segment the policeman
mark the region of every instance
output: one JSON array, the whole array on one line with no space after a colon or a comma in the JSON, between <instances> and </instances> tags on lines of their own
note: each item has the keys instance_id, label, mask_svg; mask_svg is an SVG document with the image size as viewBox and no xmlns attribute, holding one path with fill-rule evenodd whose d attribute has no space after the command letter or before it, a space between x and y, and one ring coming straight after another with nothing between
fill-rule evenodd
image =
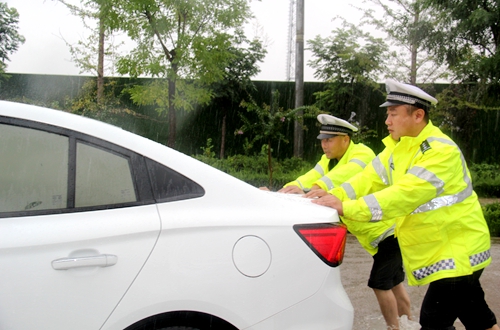
<instances>
[{"instance_id":1,"label":"policeman","mask_svg":"<svg viewBox=\"0 0 500 330\"><path fill-rule=\"evenodd\" d=\"M367 286L373 289L387 325L394 329L398 326L398 316L407 315L411 320L411 311L409 297L403 285L404 274L400 249L397 241L394 236L395 221L380 222L371 224L342 219L351 234L356 237L364 249L373 256L374 261ZM279 192L288 193L302 193L306 191L315 192L316 196L324 194L329 190L339 186L344 182L361 171L374 159L375 155L371 149L362 144L356 144L352 142L351 135L359 129L346 121L327 114L320 114L317 119L321 124L320 133L317 138L320 139L324 154L315 168L284 186Z\"/></svg>"},{"instance_id":2,"label":"policeman","mask_svg":"<svg viewBox=\"0 0 500 330\"><path fill-rule=\"evenodd\" d=\"M459 318L467 329L499 329L495 316L486 303L479 279L484 268L491 262L490 249L490 235L476 194L473 190L470 174L461 151L456 144L429 120L429 110L438 100L416 87L391 80L386 80L387 100L380 106L388 109L386 123L390 135L384 139L385 149L358 175L313 202L335 208L343 218L374 223L396 218L396 231L410 285L430 284L421 306L420 323L423 330L454 329L454 321Z\"/></svg>"},{"instance_id":3,"label":"policeman","mask_svg":"<svg viewBox=\"0 0 500 330\"><path fill-rule=\"evenodd\" d=\"M363 169L375 156L372 150L368 147L360 143L356 144L352 142L351 137L353 133L358 131L358 128L346 121L330 115L325 114L321 114L316 117L321 124L320 133L317 138L321 141L321 145L324 153L315 167L295 180L286 184L278 192L302 194L311 190L320 189L327 191L336 187Z\"/></svg>"}]
</instances>

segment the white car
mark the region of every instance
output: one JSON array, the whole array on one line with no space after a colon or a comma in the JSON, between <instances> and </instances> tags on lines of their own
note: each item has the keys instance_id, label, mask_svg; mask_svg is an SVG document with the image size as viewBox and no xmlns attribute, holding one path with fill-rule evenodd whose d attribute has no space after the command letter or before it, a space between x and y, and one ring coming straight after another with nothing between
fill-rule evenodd
<instances>
[{"instance_id":1,"label":"white car","mask_svg":"<svg viewBox=\"0 0 500 330\"><path fill-rule=\"evenodd\" d=\"M60 111L0 100L0 329L65 329L204 329L219 330L250 329L259 330L278 329L291 330L352 329L353 309L342 285L338 265L342 262L346 233L333 209L316 205L301 197L262 191L190 157L162 145L108 124Z\"/></svg>"}]
</instances>

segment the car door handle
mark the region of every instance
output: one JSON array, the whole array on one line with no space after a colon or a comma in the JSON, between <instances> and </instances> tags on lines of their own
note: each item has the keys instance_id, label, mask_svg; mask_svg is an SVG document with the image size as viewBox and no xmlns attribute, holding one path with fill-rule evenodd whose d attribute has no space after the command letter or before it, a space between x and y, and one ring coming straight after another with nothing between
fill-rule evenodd
<instances>
[{"instance_id":1,"label":"car door handle","mask_svg":"<svg viewBox=\"0 0 500 330\"><path fill-rule=\"evenodd\" d=\"M56 270L65 270L73 268L90 267L106 267L116 265L118 258L116 255L106 254L101 254L101 255L81 257L70 257L57 259L52 261L52 268Z\"/></svg>"}]
</instances>

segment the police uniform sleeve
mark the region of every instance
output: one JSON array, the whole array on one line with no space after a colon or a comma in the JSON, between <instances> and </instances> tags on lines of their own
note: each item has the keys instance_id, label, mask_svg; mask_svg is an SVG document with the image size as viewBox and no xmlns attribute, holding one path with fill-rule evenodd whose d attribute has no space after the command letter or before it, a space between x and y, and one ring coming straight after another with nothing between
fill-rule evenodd
<instances>
[{"instance_id":1,"label":"police uniform sleeve","mask_svg":"<svg viewBox=\"0 0 500 330\"><path fill-rule=\"evenodd\" d=\"M319 162L315 166L314 168L310 170L306 173L300 176L295 180L284 185L284 187L290 186L294 185L305 191L309 191L311 188L314 182L321 178L327 170L328 158L327 160L326 155L323 155Z\"/></svg>"},{"instance_id":2,"label":"police uniform sleeve","mask_svg":"<svg viewBox=\"0 0 500 330\"><path fill-rule=\"evenodd\" d=\"M330 194L334 195L342 201L345 202L352 200L357 200L361 196L367 195L385 188L387 187L387 183L378 174L374 167L374 162L377 162L380 156L380 154L361 171L342 184L341 186L328 191Z\"/></svg>"},{"instance_id":3,"label":"police uniform sleeve","mask_svg":"<svg viewBox=\"0 0 500 330\"><path fill-rule=\"evenodd\" d=\"M350 149L346 155L347 159L342 158L340 162L324 176L313 183L317 185L326 191L328 191L336 187L338 187L352 177L363 170L373 159L375 155L371 149L361 144L353 146L351 151Z\"/></svg>"},{"instance_id":4,"label":"police uniform sleeve","mask_svg":"<svg viewBox=\"0 0 500 330\"><path fill-rule=\"evenodd\" d=\"M387 220L408 215L442 194L445 188L450 196L467 188L468 183L464 179L467 169L460 152L456 146L442 144L434 147L416 158L406 173L399 178L392 185L365 195L361 194L358 196L365 196L354 200L348 200L343 203L344 216L352 220L365 221L374 221Z\"/></svg>"}]
</instances>

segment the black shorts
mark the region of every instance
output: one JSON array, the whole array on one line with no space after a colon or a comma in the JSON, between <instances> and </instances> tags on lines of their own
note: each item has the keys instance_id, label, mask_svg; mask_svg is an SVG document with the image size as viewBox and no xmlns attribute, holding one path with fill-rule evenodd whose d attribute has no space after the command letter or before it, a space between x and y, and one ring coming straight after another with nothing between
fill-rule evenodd
<instances>
[{"instance_id":1,"label":"black shorts","mask_svg":"<svg viewBox=\"0 0 500 330\"><path fill-rule=\"evenodd\" d=\"M402 258L400 248L397 240L393 235L384 239L378 246L378 252L373 257L374 260L368 283L368 286L373 289L385 290L389 290L404 281L405 275L403 268Z\"/></svg>"},{"instance_id":2,"label":"black shorts","mask_svg":"<svg viewBox=\"0 0 500 330\"><path fill-rule=\"evenodd\" d=\"M461 321L467 330L482 330L490 328L497 323L494 313L489 308L484 298L484 292L480 284L479 279L483 270L478 270L471 275L452 278L447 278L431 282L422 303L420 314L420 323L423 330L434 330L455 329L453 325L457 317Z\"/></svg>"}]
</instances>

